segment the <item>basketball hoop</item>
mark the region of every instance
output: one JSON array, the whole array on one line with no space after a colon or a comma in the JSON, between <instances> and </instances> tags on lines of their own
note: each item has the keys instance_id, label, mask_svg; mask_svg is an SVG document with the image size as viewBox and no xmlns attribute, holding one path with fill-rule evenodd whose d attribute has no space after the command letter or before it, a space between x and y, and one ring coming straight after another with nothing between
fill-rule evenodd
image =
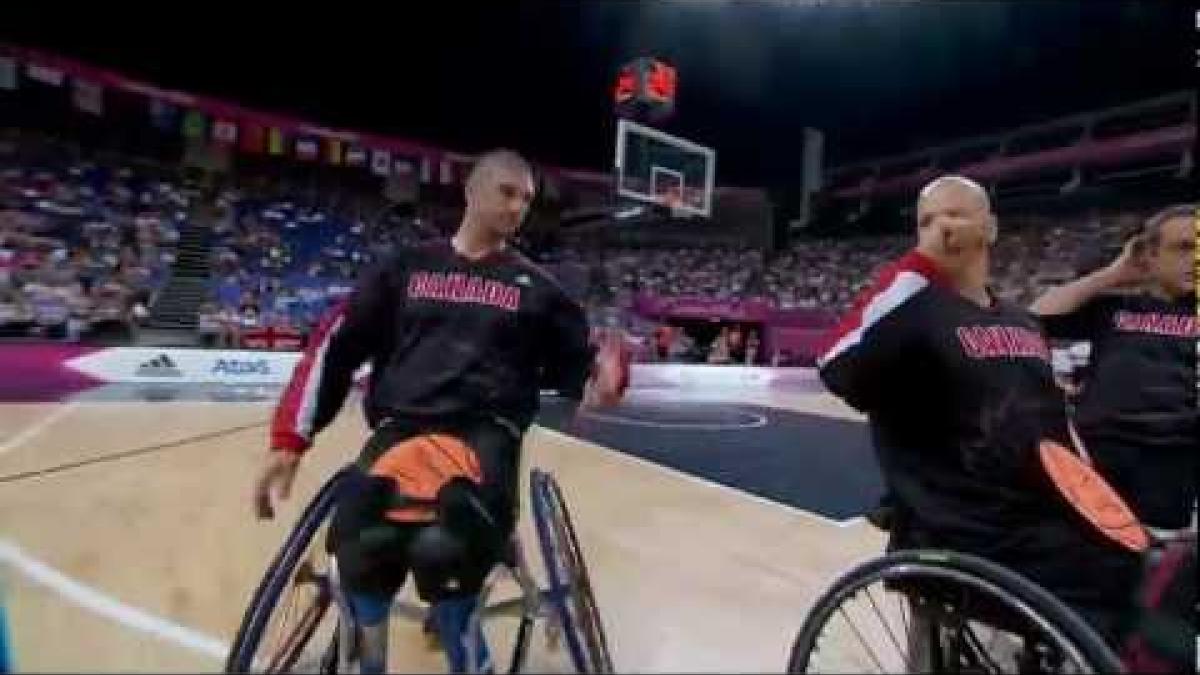
<instances>
[{"instance_id":1,"label":"basketball hoop","mask_svg":"<svg viewBox=\"0 0 1200 675\"><path fill-rule=\"evenodd\" d=\"M667 208L670 214L673 219L679 219L689 217L691 212L685 205L681 191L677 189L669 189L662 193L659 200L661 205Z\"/></svg>"}]
</instances>

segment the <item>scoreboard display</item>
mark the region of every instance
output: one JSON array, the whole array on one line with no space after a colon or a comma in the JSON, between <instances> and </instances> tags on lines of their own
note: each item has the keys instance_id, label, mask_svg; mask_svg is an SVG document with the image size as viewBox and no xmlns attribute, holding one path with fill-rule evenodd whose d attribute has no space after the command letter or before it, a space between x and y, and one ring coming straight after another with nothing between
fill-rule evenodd
<instances>
[{"instance_id":1,"label":"scoreboard display","mask_svg":"<svg viewBox=\"0 0 1200 675\"><path fill-rule=\"evenodd\" d=\"M665 61L648 57L642 57L634 60L620 69L614 88L613 98L617 114L623 117L653 121L661 121L673 113L678 84L676 69Z\"/></svg>"}]
</instances>

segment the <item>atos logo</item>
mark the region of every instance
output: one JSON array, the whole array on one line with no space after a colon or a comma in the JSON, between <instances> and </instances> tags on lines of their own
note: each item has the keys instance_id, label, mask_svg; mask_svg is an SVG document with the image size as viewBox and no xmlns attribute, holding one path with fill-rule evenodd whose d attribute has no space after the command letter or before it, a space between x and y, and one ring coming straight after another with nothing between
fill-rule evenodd
<instances>
[{"instance_id":1,"label":"atos logo","mask_svg":"<svg viewBox=\"0 0 1200 675\"><path fill-rule=\"evenodd\" d=\"M218 359L212 370L212 374L237 375L269 375L271 372L270 365L266 359L250 360L228 359Z\"/></svg>"}]
</instances>

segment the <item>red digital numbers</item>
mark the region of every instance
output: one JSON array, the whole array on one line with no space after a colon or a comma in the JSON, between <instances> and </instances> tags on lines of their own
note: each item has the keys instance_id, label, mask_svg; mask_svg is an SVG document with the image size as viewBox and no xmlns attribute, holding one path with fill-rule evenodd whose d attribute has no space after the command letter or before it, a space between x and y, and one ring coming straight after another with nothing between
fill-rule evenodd
<instances>
[{"instance_id":1,"label":"red digital numbers","mask_svg":"<svg viewBox=\"0 0 1200 675\"><path fill-rule=\"evenodd\" d=\"M623 70L620 74L615 89L614 97L617 104L622 104L633 98L637 92L637 80L636 73L629 70Z\"/></svg>"},{"instance_id":2,"label":"red digital numbers","mask_svg":"<svg viewBox=\"0 0 1200 675\"><path fill-rule=\"evenodd\" d=\"M657 102L670 102L675 98L677 87L677 75L674 67L658 61L654 61L647 78L647 94L650 99Z\"/></svg>"}]
</instances>

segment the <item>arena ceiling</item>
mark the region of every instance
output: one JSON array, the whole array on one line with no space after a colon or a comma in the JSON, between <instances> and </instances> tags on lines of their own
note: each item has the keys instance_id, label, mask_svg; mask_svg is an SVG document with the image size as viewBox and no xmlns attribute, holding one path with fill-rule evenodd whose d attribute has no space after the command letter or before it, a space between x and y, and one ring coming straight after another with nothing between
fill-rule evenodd
<instances>
[{"instance_id":1,"label":"arena ceiling","mask_svg":"<svg viewBox=\"0 0 1200 675\"><path fill-rule=\"evenodd\" d=\"M125 13L74 8L40 16L27 8L6 8L0 40L51 50L175 88L229 98L264 109L303 115L326 125L383 132L470 152L496 145L514 146L543 161L570 167L605 169L611 161L614 130L610 90L619 65L639 55L659 56L677 66L681 85L675 115L664 128L717 148L719 183L783 185L798 179L803 126L826 131L827 162L836 164L1189 88L1194 75L1196 26L1190 3L1155 0L1023 0L1011 2L915 2L907 0L713 0L461 2L392 2L384 14L314 14L327 8L280 10L251 19L240 5L173 5L169 17L150 5Z\"/></svg>"}]
</instances>

